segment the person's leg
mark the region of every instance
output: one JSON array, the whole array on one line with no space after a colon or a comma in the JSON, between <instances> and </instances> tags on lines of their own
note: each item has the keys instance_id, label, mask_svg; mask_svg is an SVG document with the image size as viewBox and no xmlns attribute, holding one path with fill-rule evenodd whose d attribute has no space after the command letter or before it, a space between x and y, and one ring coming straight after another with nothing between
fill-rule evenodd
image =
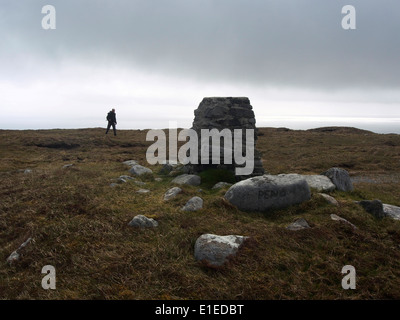
<instances>
[{"instance_id":1,"label":"person's leg","mask_svg":"<svg viewBox=\"0 0 400 320\"><path fill-rule=\"evenodd\" d=\"M112 124L114 135L115 137L116 135L116 127L114 123Z\"/></svg>"},{"instance_id":2,"label":"person's leg","mask_svg":"<svg viewBox=\"0 0 400 320\"><path fill-rule=\"evenodd\" d=\"M106 134L107 134L112 124L109 120L107 127Z\"/></svg>"}]
</instances>

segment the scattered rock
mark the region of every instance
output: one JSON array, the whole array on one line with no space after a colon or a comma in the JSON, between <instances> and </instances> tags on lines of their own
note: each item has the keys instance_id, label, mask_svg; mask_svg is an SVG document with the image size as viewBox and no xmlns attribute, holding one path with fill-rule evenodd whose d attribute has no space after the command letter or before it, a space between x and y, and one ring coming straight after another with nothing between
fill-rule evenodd
<instances>
[{"instance_id":1,"label":"scattered rock","mask_svg":"<svg viewBox=\"0 0 400 320\"><path fill-rule=\"evenodd\" d=\"M154 179L156 182L160 182L164 179L158 177Z\"/></svg>"},{"instance_id":2,"label":"scattered rock","mask_svg":"<svg viewBox=\"0 0 400 320\"><path fill-rule=\"evenodd\" d=\"M228 186L232 186L232 184L231 183L223 182L219 182L215 184L212 188L213 189L218 189L223 188Z\"/></svg>"},{"instance_id":3,"label":"scattered rock","mask_svg":"<svg viewBox=\"0 0 400 320\"><path fill-rule=\"evenodd\" d=\"M352 191L354 190L352 182L349 173L345 170L340 168L334 167L323 173L321 174L328 177L336 187L338 190L347 192L348 191Z\"/></svg>"},{"instance_id":4,"label":"scattered rock","mask_svg":"<svg viewBox=\"0 0 400 320\"><path fill-rule=\"evenodd\" d=\"M229 257L235 256L237 252L243 243L248 237L246 237L235 235L222 236L211 234L202 234L196 241L194 249L194 255L196 260L205 262L208 265L215 267L221 266L226 263Z\"/></svg>"},{"instance_id":5,"label":"scattered rock","mask_svg":"<svg viewBox=\"0 0 400 320\"><path fill-rule=\"evenodd\" d=\"M151 174L153 173L152 170L143 166L136 164L137 165L133 165L129 170L130 173L134 175L138 175L139 176L145 174Z\"/></svg>"},{"instance_id":6,"label":"scattered rock","mask_svg":"<svg viewBox=\"0 0 400 320\"><path fill-rule=\"evenodd\" d=\"M188 174L182 174L173 179L171 183L173 183L181 185L188 185L197 186L201 184L201 180L200 176L196 175Z\"/></svg>"},{"instance_id":7,"label":"scattered rock","mask_svg":"<svg viewBox=\"0 0 400 320\"><path fill-rule=\"evenodd\" d=\"M127 183L127 180L123 178L119 177L117 180L117 183Z\"/></svg>"},{"instance_id":8,"label":"scattered rock","mask_svg":"<svg viewBox=\"0 0 400 320\"><path fill-rule=\"evenodd\" d=\"M128 180L134 180L136 179L132 177L127 175L122 175L118 178L121 179L123 179L127 181Z\"/></svg>"},{"instance_id":9,"label":"scattered rock","mask_svg":"<svg viewBox=\"0 0 400 320\"><path fill-rule=\"evenodd\" d=\"M65 164L67 165L63 165L62 168L65 169L73 166L73 164Z\"/></svg>"},{"instance_id":10,"label":"scattered rock","mask_svg":"<svg viewBox=\"0 0 400 320\"><path fill-rule=\"evenodd\" d=\"M355 230L356 229L358 228L353 224L351 223L347 220L335 214L331 214L330 216L332 220L337 221L343 222L348 224L352 226Z\"/></svg>"},{"instance_id":11,"label":"scattered rock","mask_svg":"<svg viewBox=\"0 0 400 320\"><path fill-rule=\"evenodd\" d=\"M306 229L310 228L309 224L308 223L304 218L300 218L288 226L287 227L288 230L296 231L304 229Z\"/></svg>"},{"instance_id":12,"label":"scattered rock","mask_svg":"<svg viewBox=\"0 0 400 320\"><path fill-rule=\"evenodd\" d=\"M7 259L6 261L11 265L12 264L20 259L20 251L24 248L33 240L32 238L28 238L25 242L21 244L19 248L11 253L11 254Z\"/></svg>"},{"instance_id":13,"label":"scattered rock","mask_svg":"<svg viewBox=\"0 0 400 320\"><path fill-rule=\"evenodd\" d=\"M335 190L336 188L334 184L332 182L327 176L323 175L302 175L302 176L307 182L310 188L313 188L321 192L331 192Z\"/></svg>"},{"instance_id":14,"label":"scattered rock","mask_svg":"<svg viewBox=\"0 0 400 320\"><path fill-rule=\"evenodd\" d=\"M167 163L165 164L163 164L161 169L160 169L159 173L163 175L168 175L172 170L173 172L174 167L171 164Z\"/></svg>"},{"instance_id":15,"label":"scattered rock","mask_svg":"<svg viewBox=\"0 0 400 320\"><path fill-rule=\"evenodd\" d=\"M180 193L182 192L182 189L178 187L174 187L167 190L167 191L164 195L164 201L166 201L170 200L174 198Z\"/></svg>"},{"instance_id":16,"label":"scattered rock","mask_svg":"<svg viewBox=\"0 0 400 320\"><path fill-rule=\"evenodd\" d=\"M189 200L181 210L184 211L195 211L199 210L203 208L203 199L202 199L199 197L195 196Z\"/></svg>"},{"instance_id":17,"label":"scattered rock","mask_svg":"<svg viewBox=\"0 0 400 320\"><path fill-rule=\"evenodd\" d=\"M386 215L396 220L400 220L400 207L395 206L387 204L383 204L383 210Z\"/></svg>"},{"instance_id":18,"label":"scattered rock","mask_svg":"<svg viewBox=\"0 0 400 320\"><path fill-rule=\"evenodd\" d=\"M379 219L380 219L386 216L386 214L383 209L383 205L381 201L379 200L363 200L358 202L358 204L362 206L365 210L366 211L374 216Z\"/></svg>"},{"instance_id":19,"label":"scattered rock","mask_svg":"<svg viewBox=\"0 0 400 320\"><path fill-rule=\"evenodd\" d=\"M339 206L339 204L337 200L331 196L323 193L319 193L319 195L320 195L324 198L325 198L327 202L335 206Z\"/></svg>"},{"instance_id":20,"label":"scattered rock","mask_svg":"<svg viewBox=\"0 0 400 320\"><path fill-rule=\"evenodd\" d=\"M156 227L158 226L158 222L153 219L147 217L143 215L137 215L130 221L128 225L132 227L147 228Z\"/></svg>"},{"instance_id":21,"label":"scattered rock","mask_svg":"<svg viewBox=\"0 0 400 320\"><path fill-rule=\"evenodd\" d=\"M33 172L31 169L26 169L22 172L24 172L24 174L29 174Z\"/></svg>"},{"instance_id":22,"label":"scattered rock","mask_svg":"<svg viewBox=\"0 0 400 320\"><path fill-rule=\"evenodd\" d=\"M138 162L134 160L126 160L128 161L124 161L123 164L129 166L133 166L138 164Z\"/></svg>"},{"instance_id":23,"label":"scattered rock","mask_svg":"<svg viewBox=\"0 0 400 320\"><path fill-rule=\"evenodd\" d=\"M143 186L147 184L146 183L142 181L134 181L135 184L139 186Z\"/></svg>"},{"instance_id":24,"label":"scattered rock","mask_svg":"<svg viewBox=\"0 0 400 320\"><path fill-rule=\"evenodd\" d=\"M309 200L311 196L310 188L305 179L296 174L282 174L278 175L266 175L250 178L239 182L230 187L224 198L241 210L246 211L259 211L264 212L273 209L283 208Z\"/></svg>"},{"instance_id":25,"label":"scattered rock","mask_svg":"<svg viewBox=\"0 0 400 320\"><path fill-rule=\"evenodd\" d=\"M145 194L150 192L150 190L146 189L138 189L140 190L136 191L136 193Z\"/></svg>"}]
</instances>

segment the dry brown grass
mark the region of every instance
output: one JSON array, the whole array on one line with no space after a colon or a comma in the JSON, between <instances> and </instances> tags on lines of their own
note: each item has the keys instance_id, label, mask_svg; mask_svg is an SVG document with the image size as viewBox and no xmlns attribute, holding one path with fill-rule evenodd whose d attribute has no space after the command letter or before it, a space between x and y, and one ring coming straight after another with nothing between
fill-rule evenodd
<instances>
[{"instance_id":1,"label":"dry brown grass","mask_svg":"<svg viewBox=\"0 0 400 320\"><path fill-rule=\"evenodd\" d=\"M120 162L134 158L146 166L145 152L150 142L145 141L146 131L120 131L117 137L105 136L103 128L78 130L0 131L0 299L400 299L400 223L386 218L379 221L363 211L353 200L378 198L387 203L400 205L398 183L383 181L376 183L358 183L353 193L333 192L341 204L340 208L330 206L316 193L307 203L266 214L241 212L222 200L225 189L217 191L200 186L203 190L201 196L205 201L204 209L197 212L182 212L178 211L192 195L199 195L197 187L185 187L184 192L166 204L161 198L170 185L170 178L164 177L162 182L146 181L151 193L142 195L134 193L141 187L131 182L110 188L111 181L128 171ZM306 131L283 131L271 128L261 128L257 147L263 152L264 167L271 173L320 173L333 166L345 167L352 175L395 177L400 173L400 135L382 135L347 129L330 132ZM193 255L194 242L202 233L237 234L251 237L236 257L224 268L212 270L195 261ZM357 290L344 291L341 287L341 268L348 263L356 267L357 273ZM160 226L153 230L135 230L126 225L138 213L157 219ZM57 273L57 290L42 290L41 285L41 268L48 264L55 266ZM20 261L10 267L6 262L7 256L29 237L35 238L24 250ZM304 217L313 227L308 230L294 233L284 228L298 217ZM333 212L356 224L357 229L330 219ZM18 170L28 168L34 170L30 175ZM67 169L61 166L71 163L75 165Z\"/></svg>"}]
</instances>

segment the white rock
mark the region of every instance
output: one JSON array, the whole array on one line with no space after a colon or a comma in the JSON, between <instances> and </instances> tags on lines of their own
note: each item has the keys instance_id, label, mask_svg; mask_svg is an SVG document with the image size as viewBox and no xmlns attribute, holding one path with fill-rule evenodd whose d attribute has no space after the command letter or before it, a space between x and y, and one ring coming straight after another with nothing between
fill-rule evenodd
<instances>
[{"instance_id":1,"label":"white rock","mask_svg":"<svg viewBox=\"0 0 400 320\"><path fill-rule=\"evenodd\" d=\"M383 210L386 215L396 220L400 220L400 207L399 207L392 205L387 204L383 204Z\"/></svg>"},{"instance_id":2,"label":"white rock","mask_svg":"<svg viewBox=\"0 0 400 320\"><path fill-rule=\"evenodd\" d=\"M313 188L319 191L326 192L331 192L335 190L336 188L335 186L332 182L327 176L321 175L301 175L307 182L310 188Z\"/></svg>"},{"instance_id":3,"label":"white rock","mask_svg":"<svg viewBox=\"0 0 400 320\"><path fill-rule=\"evenodd\" d=\"M347 220L335 214L331 214L330 216L332 220L337 221L343 222L348 224L352 226L355 230L356 229L358 228L353 224L351 223Z\"/></svg>"},{"instance_id":4,"label":"white rock","mask_svg":"<svg viewBox=\"0 0 400 320\"><path fill-rule=\"evenodd\" d=\"M170 200L174 198L180 193L182 192L182 189L178 187L174 187L167 190L167 191L164 195L164 201L166 201Z\"/></svg>"},{"instance_id":5,"label":"white rock","mask_svg":"<svg viewBox=\"0 0 400 320\"><path fill-rule=\"evenodd\" d=\"M151 174L153 173L151 169L144 167L140 165L136 164L137 165L133 165L129 170L130 173L134 175L138 175L139 176L145 174Z\"/></svg>"},{"instance_id":6,"label":"white rock","mask_svg":"<svg viewBox=\"0 0 400 320\"><path fill-rule=\"evenodd\" d=\"M211 234L202 234L196 241L194 249L194 253L195 259L199 261L203 261L208 264L212 266L221 266L226 263L228 258L235 255L243 243L248 237L233 235L222 236Z\"/></svg>"},{"instance_id":7,"label":"white rock","mask_svg":"<svg viewBox=\"0 0 400 320\"><path fill-rule=\"evenodd\" d=\"M136 193L143 194L149 193L151 191L147 189L138 189L140 190L136 191Z\"/></svg>"},{"instance_id":8,"label":"white rock","mask_svg":"<svg viewBox=\"0 0 400 320\"><path fill-rule=\"evenodd\" d=\"M331 196L323 193L319 193L319 195L320 195L329 203L336 206L339 206L339 204L337 200Z\"/></svg>"}]
</instances>

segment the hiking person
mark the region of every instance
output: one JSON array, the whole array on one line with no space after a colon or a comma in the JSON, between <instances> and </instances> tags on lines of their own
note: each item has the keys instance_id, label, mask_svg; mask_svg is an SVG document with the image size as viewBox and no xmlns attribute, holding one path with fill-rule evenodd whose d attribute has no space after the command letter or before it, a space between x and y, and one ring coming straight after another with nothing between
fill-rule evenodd
<instances>
[{"instance_id":1,"label":"hiking person","mask_svg":"<svg viewBox=\"0 0 400 320\"><path fill-rule=\"evenodd\" d=\"M109 112L108 113L106 119L108 122L106 133L107 134L111 126L112 126L114 134L115 137L116 135L116 123L117 125L115 109L113 109Z\"/></svg>"}]
</instances>

